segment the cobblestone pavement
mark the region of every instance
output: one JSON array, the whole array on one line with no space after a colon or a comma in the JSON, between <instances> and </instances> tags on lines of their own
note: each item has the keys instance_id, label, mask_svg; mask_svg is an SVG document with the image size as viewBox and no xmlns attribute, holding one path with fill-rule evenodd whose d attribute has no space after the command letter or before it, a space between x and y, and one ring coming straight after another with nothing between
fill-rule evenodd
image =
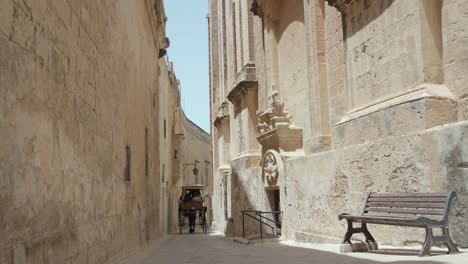
<instances>
[{"instance_id":1,"label":"cobblestone pavement","mask_svg":"<svg viewBox=\"0 0 468 264\"><path fill-rule=\"evenodd\" d=\"M443 255L420 258L416 256L398 256L364 253L352 253L342 254L329 252L321 250L286 245L278 243L260 243L252 245L246 245L233 242L232 238L226 238L221 236L197 234L184 234L182 235L171 235L157 244L151 245L131 256L118 262L118 264L182 264L186 263L195 264L257 264L264 263L273 264L334 263L428 263L436 264L437 263L468 263L468 253L453 255Z\"/></svg>"}]
</instances>

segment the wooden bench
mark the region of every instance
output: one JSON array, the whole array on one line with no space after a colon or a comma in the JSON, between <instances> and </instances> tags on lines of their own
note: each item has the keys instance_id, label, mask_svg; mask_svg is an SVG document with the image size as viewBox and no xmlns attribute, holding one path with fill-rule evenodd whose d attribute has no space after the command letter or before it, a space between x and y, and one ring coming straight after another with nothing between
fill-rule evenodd
<instances>
[{"instance_id":1,"label":"wooden bench","mask_svg":"<svg viewBox=\"0 0 468 264\"><path fill-rule=\"evenodd\" d=\"M426 232L425 241L419 255L420 256L428 255L431 247L433 243L440 243L445 244L448 248L448 253L459 253L458 249L450 238L448 227L448 220L451 206L453 200L456 196L455 192L445 193L367 193L363 210L361 215L350 215L345 213L338 216L339 220L346 219L348 227L342 243L351 243L351 236L356 233L361 233L365 236L366 242L376 242L367 227L367 224L378 224L404 226L425 228ZM436 237L433 233L433 228L442 228L442 235ZM353 223L361 223L361 227L353 227Z\"/></svg>"}]
</instances>

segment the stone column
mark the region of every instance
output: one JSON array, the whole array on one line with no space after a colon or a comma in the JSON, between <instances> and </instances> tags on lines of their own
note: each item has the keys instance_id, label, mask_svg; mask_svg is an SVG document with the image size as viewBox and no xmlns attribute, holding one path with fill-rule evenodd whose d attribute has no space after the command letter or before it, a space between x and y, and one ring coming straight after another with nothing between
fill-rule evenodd
<instances>
[{"instance_id":1,"label":"stone column","mask_svg":"<svg viewBox=\"0 0 468 264\"><path fill-rule=\"evenodd\" d=\"M327 67L325 58L326 54L325 49L324 24L324 1L310 1L304 0L304 12L307 41L308 73L309 97L309 118L306 122L307 129L304 130L304 149L306 153L321 151L330 149L330 128L329 105L327 82Z\"/></svg>"}]
</instances>

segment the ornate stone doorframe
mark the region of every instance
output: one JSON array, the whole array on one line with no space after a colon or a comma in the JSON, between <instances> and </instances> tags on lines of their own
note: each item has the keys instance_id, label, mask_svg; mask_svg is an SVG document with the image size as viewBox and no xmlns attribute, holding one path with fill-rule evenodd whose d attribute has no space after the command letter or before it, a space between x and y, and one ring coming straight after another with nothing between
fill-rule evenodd
<instances>
[{"instance_id":1,"label":"ornate stone doorframe","mask_svg":"<svg viewBox=\"0 0 468 264\"><path fill-rule=\"evenodd\" d=\"M283 158L279 152L275 150L271 149L266 151L262 158L261 164L262 170L262 179L265 191L265 201L266 211L282 211L281 200L281 186L285 188L284 183L285 185L285 174ZM277 222L277 228L281 228L282 214L272 213L271 217Z\"/></svg>"}]
</instances>

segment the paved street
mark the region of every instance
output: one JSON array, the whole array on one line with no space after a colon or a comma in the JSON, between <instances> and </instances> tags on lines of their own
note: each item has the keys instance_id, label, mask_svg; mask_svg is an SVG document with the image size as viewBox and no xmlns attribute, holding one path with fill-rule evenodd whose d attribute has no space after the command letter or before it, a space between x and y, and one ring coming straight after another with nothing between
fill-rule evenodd
<instances>
[{"instance_id":1,"label":"paved street","mask_svg":"<svg viewBox=\"0 0 468 264\"><path fill-rule=\"evenodd\" d=\"M172 264L181 264L185 263L198 264L258 264L262 263L275 264L332 263L422 263L467 263L468 253L453 255L440 255L429 257L419 258L415 256L388 255L364 253L351 253L343 254L328 252L334 248L324 245L314 245L321 250L293 246L277 243L262 243L251 245L246 245L233 242L232 238L226 238L221 236L197 234L186 234L182 235L172 235L160 242L147 247L143 250L117 263L120 264L153 264L157 263Z\"/></svg>"}]
</instances>

